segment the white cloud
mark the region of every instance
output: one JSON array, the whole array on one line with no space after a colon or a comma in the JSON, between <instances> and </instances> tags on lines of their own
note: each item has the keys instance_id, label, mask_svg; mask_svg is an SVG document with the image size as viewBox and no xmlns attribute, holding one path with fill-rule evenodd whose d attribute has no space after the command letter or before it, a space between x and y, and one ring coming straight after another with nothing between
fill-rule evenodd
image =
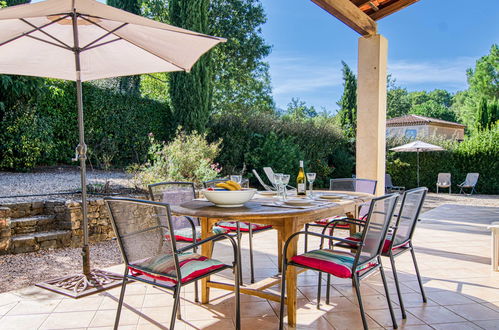
<instances>
[{"instance_id":1,"label":"white cloud","mask_svg":"<svg viewBox=\"0 0 499 330\"><path fill-rule=\"evenodd\" d=\"M429 89L438 88L434 86L440 85L440 88L459 88L463 89L467 87L466 78L466 69L473 66L476 60L475 58L462 57L461 58L433 61L414 61L404 60L390 61L388 64L388 70L396 80L398 85L405 87L411 87L411 85L416 85L419 87L427 85Z\"/></svg>"}]
</instances>

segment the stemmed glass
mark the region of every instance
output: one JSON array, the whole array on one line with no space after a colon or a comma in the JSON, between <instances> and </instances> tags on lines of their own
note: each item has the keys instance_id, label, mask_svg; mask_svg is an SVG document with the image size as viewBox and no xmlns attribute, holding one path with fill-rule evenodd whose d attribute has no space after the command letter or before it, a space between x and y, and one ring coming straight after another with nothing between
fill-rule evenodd
<instances>
[{"instance_id":1,"label":"stemmed glass","mask_svg":"<svg viewBox=\"0 0 499 330\"><path fill-rule=\"evenodd\" d=\"M310 193L310 197L313 197L313 182L315 181L316 177L316 173L306 173L307 179L310 185L309 186Z\"/></svg>"},{"instance_id":2,"label":"stemmed glass","mask_svg":"<svg viewBox=\"0 0 499 330\"><path fill-rule=\"evenodd\" d=\"M283 175L282 173L274 173L274 183L277 189L278 195L280 198L281 194L281 190Z\"/></svg>"},{"instance_id":3,"label":"stemmed glass","mask_svg":"<svg viewBox=\"0 0 499 330\"><path fill-rule=\"evenodd\" d=\"M242 180L242 176L240 175L230 175L230 180L235 182L239 184L241 184Z\"/></svg>"},{"instance_id":4,"label":"stemmed glass","mask_svg":"<svg viewBox=\"0 0 499 330\"><path fill-rule=\"evenodd\" d=\"M287 199L287 186L289 183L290 179L290 175L288 174L282 174L282 182L283 196L283 200L286 201Z\"/></svg>"}]
</instances>

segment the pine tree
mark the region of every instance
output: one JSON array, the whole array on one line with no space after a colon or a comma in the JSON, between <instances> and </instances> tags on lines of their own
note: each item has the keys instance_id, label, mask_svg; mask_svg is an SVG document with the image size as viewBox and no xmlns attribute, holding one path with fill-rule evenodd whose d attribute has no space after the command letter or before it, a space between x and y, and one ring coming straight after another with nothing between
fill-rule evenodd
<instances>
[{"instance_id":1,"label":"pine tree","mask_svg":"<svg viewBox=\"0 0 499 330\"><path fill-rule=\"evenodd\" d=\"M208 53L201 57L195 65L191 69L190 73L182 72L175 72L170 75L170 95L172 111L178 125L182 126L185 131L194 131L203 132L206 128L211 110L212 82L211 55ZM169 4L170 23L179 27L203 33L209 33L208 28L208 13L210 0L171 0Z\"/></svg>"},{"instance_id":2,"label":"pine tree","mask_svg":"<svg viewBox=\"0 0 499 330\"><path fill-rule=\"evenodd\" d=\"M357 105L356 101L357 97L357 80L355 75L346 63L342 61L343 69L342 67L344 92L339 102L337 103L340 107L338 114L341 127L345 130L345 134L349 137L354 138L356 135L356 119Z\"/></svg>"}]
</instances>

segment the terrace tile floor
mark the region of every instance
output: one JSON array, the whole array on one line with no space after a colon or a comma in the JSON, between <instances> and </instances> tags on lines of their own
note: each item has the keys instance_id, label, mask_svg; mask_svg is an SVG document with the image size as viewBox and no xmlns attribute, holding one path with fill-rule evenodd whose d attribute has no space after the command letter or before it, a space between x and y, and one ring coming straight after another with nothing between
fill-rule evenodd
<instances>
[{"instance_id":1,"label":"terrace tile floor","mask_svg":"<svg viewBox=\"0 0 499 330\"><path fill-rule=\"evenodd\" d=\"M415 233L414 242L428 300L425 305L422 300L409 253L396 259L408 316L405 321L401 318L388 260L384 260L390 280L391 299L396 309L400 329L499 329L499 272L492 272L490 264L491 243L490 232L485 228L491 221L498 221L498 208L480 208L458 205L443 205L425 214ZM24 289L0 294L0 329L112 329L119 293L119 288L77 300L73 300L36 287L29 287ZM316 308L317 277L315 272L307 271L299 276L297 329L360 329L362 326L354 291L349 280L333 278L331 290L331 304L327 305L323 302L320 309ZM173 302L172 295L154 287L135 283L128 285L119 329L146 329L167 328ZM181 309L183 320L177 321L176 329L230 329L234 328L233 313L233 294L220 290L212 290L210 305L194 304L193 285L185 288L182 294ZM278 304L252 296L241 295L243 329L276 329L278 325ZM391 328L391 323L381 282L379 274L363 282L362 292L371 329ZM274 274L277 268L276 235L272 230L255 236L256 279ZM215 247L214 256L222 260L230 260L230 246L220 241ZM245 236L243 255L243 271L247 282L249 273L247 241ZM228 272L220 276L232 278L232 273ZM110 270L120 271L123 266L119 265ZM323 281L323 293L327 284Z\"/></svg>"}]
</instances>

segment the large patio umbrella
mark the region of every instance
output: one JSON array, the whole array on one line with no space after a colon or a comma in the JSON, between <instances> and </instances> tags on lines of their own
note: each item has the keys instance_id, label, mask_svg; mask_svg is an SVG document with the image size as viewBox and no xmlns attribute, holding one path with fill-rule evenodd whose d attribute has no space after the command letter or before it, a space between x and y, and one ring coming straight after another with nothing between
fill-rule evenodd
<instances>
[{"instance_id":1,"label":"large patio umbrella","mask_svg":"<svg viewBox=\"0 0 499 330\"><path fill-rule=\"evenodd\" d=\"M416 152L417 154L417 186L419 186L419 168L420 170L419 161L419 153L421 152L436 151L444 151L445 149L439 146L427 143L420 141L413 141L413 142L389 149L392 151L401 152Z\"/></svg>"},{"instance_id":2,"label":"large patio umbrella","mask_svg":"<svg viewBox=\"0 0 499 330\"><path fill-rule=\"evenodd\" d=\"M97 79L158 72L179 71L189 71L199 57L224 39L210 36L161 23L111 7L93 0L48 0L42 2L5 8L0 10L0 73L55 78L76 81L78 113L79 145L77 149L81 172L82 207L83 219L83 274L65 278L50 284L49 288L62 292L55 287L70 288L62 293L74 296L82 295L85 289L109 282L109 276L103 272L91 270L88 241L88 229L86 193L86 154L87 148L84 137L82 82Z\"/></svg>"}]
</instances>

